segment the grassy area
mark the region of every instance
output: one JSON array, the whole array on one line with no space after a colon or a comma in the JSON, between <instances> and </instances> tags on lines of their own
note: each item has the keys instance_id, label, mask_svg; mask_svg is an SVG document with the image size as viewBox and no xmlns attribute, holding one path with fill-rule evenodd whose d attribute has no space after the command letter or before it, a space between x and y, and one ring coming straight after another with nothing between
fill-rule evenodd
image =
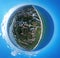
<instances>
[{"instance_id":1,"label":"grassy area","mask_svg":"<svg viewBox=\"0 0 60 58\"><path fill-rule=\"evenodd\" d=\"M38 42L40 38L41 30L39 27L36 32L36 38L34 42L26 48L30 49L29 50L33 49L33 47L35 47Z\"/></svg>"}]
</instances>

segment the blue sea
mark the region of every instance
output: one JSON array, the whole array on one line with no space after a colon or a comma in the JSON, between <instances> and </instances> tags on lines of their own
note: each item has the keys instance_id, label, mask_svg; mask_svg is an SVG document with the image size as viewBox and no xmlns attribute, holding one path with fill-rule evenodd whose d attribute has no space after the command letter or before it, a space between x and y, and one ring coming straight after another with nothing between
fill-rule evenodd
<instances>
[{"instance_id":1,"label":"blue sea","mask_svg":"<svg viewBox=\"0 0 60 58\"><path fill-rule=\"evenodd\" d=\"M60 0L0 0L0 58L60 58ZM6 42L3 38L2 36L3 36L1 28L2 28L1 24L4 19L5 14L12 8L18 5L36 5L41 7L47 11L50 15L53 22L54 26L53 28L52 22L50 25L50 21L52 20L47 21L49 23L45 24L49 27L48 30L50 27L50 30L44 32L48 32L45 34L47 36L44 38L47 38L43 40L40 42L44 42L44 44L39 44L43 46L37 46L39 47L35 50L38 50L38 53L35 52L37 51L33 51L33 54L31 51L31 54L27 52L26 53L21 51L19 54L15 55L16 56L11 55L11 53L14 49L13 50L8 46L7 48L7 43ZM47 12L43 12L42 8L41 11L42 13L46 13ZM50 36L53 31L52 37L50 37ZM50 19L49 15L47 14L46 14L49 18ZM36 7L38 10L39 11L38 7ZM45 19L47 19L46 17ZM37 54L34 54L35 53Z\"/></svg>"}]
</instances>

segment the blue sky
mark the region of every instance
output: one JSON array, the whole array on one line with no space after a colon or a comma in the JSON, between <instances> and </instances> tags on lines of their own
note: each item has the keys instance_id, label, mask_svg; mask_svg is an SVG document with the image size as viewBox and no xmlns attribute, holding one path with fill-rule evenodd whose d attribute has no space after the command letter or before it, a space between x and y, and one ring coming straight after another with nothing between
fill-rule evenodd
<instances>
[{"instance_id":1,"label":"blue sky","mask_svg":"<svg viewBox=\"0 0 60 58\"><path fill-rule=\"evenodd\" d=\"M52 18L54 23L54 33L52 39L48 45L42 49L40 50L42 51L35 56L30 57L33 58L60 58L60 54L59 56L60 52L60 0L0 0L0 25L2 21L4 16L8 11L9 9L17 5L22 4L34 4L39 5L48 11ZM20 54L22 55L18 55L14 57L10 54L11 50L12 49L8 49L6 45L7 45L3 39L2 40L2 36L0 36L0 58L28 58L28 56L26 55ZM1 32L1 24L0 26L0 34Z\"/></svg>"}]
</instances>

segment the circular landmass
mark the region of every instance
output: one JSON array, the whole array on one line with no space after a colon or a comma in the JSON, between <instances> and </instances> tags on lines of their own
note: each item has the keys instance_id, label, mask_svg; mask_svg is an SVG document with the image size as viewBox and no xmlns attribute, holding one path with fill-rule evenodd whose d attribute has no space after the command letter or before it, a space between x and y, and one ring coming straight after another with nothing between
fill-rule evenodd
<instances>
[{"instance_id":1,"label":"circular landmass","mask_svg":"<svg viewBox=\"0 0 60 58\"><path fill-rule=\"evenodd\" d=\"M38 15L38 11L31 5L27 5L29 6L24 6L20 8L17 9L12 15L8 23L8 28L9 26L8 30L10 39L12 42L15 41L15 45L16 44L26 50L32 50L36 48L40 41L41 37L40 37L42 33L41 30L42 32L42 23L39 13Z\"/></svg>"}]
</instances>

